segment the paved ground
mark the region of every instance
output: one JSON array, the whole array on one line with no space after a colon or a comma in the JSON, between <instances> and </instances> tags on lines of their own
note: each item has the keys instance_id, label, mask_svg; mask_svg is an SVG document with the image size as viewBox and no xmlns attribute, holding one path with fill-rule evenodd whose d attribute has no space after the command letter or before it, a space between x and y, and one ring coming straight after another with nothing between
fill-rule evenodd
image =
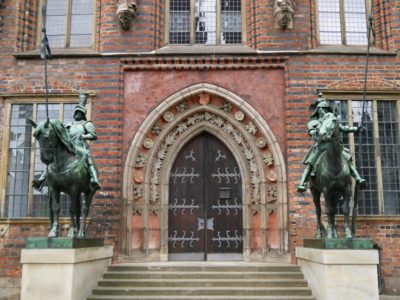
<instances>
[{"instance_id":1,"label":"paved ground","mask_svg":"<svg viewBox=\"0 0 400 300\"><path fill-rule=\"evenodd\" d=\"M380 295L380 300L400 300L400 296L392 296L384 295Z\"/></svg>"}]
</instances>

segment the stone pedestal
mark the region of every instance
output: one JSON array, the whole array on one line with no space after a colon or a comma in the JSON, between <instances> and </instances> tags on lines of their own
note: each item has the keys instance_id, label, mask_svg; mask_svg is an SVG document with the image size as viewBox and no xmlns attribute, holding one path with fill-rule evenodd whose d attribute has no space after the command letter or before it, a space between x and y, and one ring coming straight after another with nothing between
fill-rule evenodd
<instances>
[{"instance_id":1,"label":"stone pedestal","mask_svg":"<svg viewBox=\"0 0 400 300\"><path fill-rule=\"evenodd\" d=\"M339 249L341 250L306 248L299 247L295 249L298 263L315 297L319 300L351 300L358 299L379 300L377 268L379 261L378 250L351 250Z\"/></svg>"},{"instance_id":2,"label":"stone pedestal","mask_svg":"<svg viewBox=\"0 0 400 300\"><path fill-rule=\"evenodd\" d=\"M113 252L112 246L104 246L102 247L92 247L69 249L23 249L21 254L22 272L22 277L21 300L84 300L91 292L110 263Z\"/></svg>"}]
</instances>

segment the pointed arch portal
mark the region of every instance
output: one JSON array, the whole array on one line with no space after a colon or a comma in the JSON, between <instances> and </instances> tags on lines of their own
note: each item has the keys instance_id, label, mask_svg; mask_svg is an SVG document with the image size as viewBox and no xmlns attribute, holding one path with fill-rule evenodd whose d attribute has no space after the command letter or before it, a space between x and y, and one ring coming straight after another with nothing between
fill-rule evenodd
<instances>
[{"instance_id":1,"label":"pointed arch portal","mask_svg":"<svg viewBox=\"0 0 400 300\"><path fill-rule=\"evenodd\" d=\"M266 260L271 256L286 253L288 245L286 176L284 160L278 143L268 125L259 113L240 97L222 88L208 84L197 84L181 91L164 100L147 118L140 127L131 144L124 168L123 192L122 239L121 248L131 259L152 260L184 259L194 253L203 258L223 259L223 254L230 259L257 260ZM190 164L192 149L195 145L202 150L202 165ZM241 220L225 221L222 216L222 207L227 212L234 214L236 208ZM215 161L219 153L223 156L230 156L231 165L219 165ZM211 178L227 183L227 178L231 179L228 185L214 186L210 183L204 183ZM186 223L186 218L191 220L192 228L185 231L181 224ZM186 183L201 178L200 172L203 176L198 184L193 186ZM191 194L202 195L198 203L193 197L189 198ZM174 218L174 214L182 214L182 219ZM203 215L195 215L195 211L203 211ZM180 189L175 187L177 183L183 184ZM218 224L228 223L227 227Z\"/></svg>"}]
</instances>

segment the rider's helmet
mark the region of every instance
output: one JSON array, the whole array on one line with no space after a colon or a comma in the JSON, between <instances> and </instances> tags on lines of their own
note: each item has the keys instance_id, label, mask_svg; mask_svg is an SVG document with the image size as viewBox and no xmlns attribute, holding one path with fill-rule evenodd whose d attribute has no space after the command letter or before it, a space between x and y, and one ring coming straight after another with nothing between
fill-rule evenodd
<instances>
[{"instance_id":1,"label":"rider's helmet","mask_svg":"<svg viewBox=\"0 0 400 300\"><path fill-rule=\"evenodd\" d=\"M74 117L76 113L77 112L79 111L83 113L85 121L86 119L86 112L87 112L85 107L87 99L89 95L88 93L84 92L80 92L79 95L79 103L74 109Z\"/></svg>"}]
</instances>

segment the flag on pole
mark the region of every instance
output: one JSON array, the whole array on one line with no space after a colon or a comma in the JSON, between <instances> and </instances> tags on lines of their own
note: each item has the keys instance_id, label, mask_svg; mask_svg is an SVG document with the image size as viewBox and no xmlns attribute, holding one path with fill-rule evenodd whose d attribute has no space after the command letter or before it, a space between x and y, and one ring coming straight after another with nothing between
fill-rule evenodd
<instances>
[{"instance_id":1,"label":"flag on pole","mask_svg":"<svg viewBox=\"0 0 400 300\"><path fill-rule=\"evenodd\" d=\"M51 52L50 48L49 43L46 32L46 3L44 3L42 7L43 25L42 31L43 33L43 37L41 43L40 51L40 55L41 59L49 58L50 60L51 56Z\"/></svg>"}]
</instances>

